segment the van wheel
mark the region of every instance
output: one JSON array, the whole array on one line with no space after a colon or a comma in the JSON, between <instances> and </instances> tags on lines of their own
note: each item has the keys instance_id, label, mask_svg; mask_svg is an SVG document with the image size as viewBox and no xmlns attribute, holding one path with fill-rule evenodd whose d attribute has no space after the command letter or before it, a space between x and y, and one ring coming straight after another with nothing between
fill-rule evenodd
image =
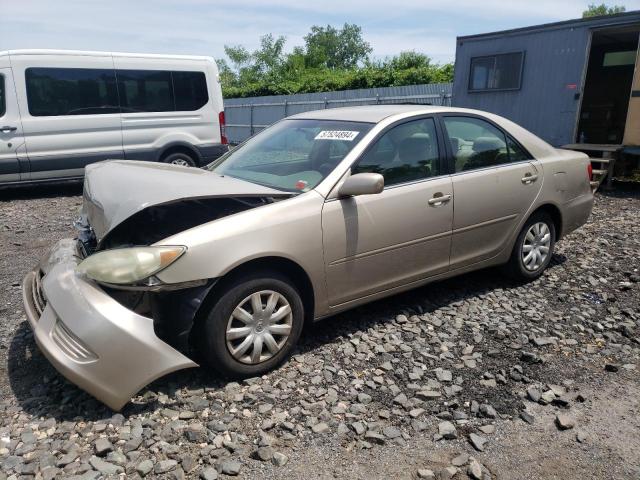
<instances>
[{"instance_id":1,"label":"van wheel","mask_svg":"<svg viewBox=\"0 0 640 480\"><path fill-rule=\"evenodd\" d=\"M304 308L300 295L288 279L275 272L256 274L236 280L224 289L206 315L201 333L199 353L207 365L226 377L243 378L261 375L277 366L286 359L296 344L302 330L304 319Z\"/></svg>"},{"instance_id":2,"label":"van wheel","mask_svg":"<svg viewBox=\"0 0 640 480\"><path fill-rule=\"evenodd\" d=\"M176 165L183 166L195 167L196 163L193 157L186 153L182 152L176 152L170 154L166 156L161 160L162 162Z\"/></svg>"},{"instance_id":3,"label":"van wheel","mask_svg":"<svg viewBox=\"0 0 640 480\"><path fill-rule=\"evenodd\" d=\"M523 227L517 239L510 259L506 266L507 274L516 280L528 282L540 277L549 264L553 254L556 238L555 224L549 215L543 212L537 212L530 217Z\"/></svg>"}]
</instances>

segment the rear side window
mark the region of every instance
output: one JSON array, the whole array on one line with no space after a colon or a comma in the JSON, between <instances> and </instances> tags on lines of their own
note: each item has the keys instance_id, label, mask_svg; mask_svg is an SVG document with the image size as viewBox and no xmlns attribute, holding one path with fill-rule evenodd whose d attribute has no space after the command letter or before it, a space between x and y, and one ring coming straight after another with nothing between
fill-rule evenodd
<instances>
[{"instance_id":1,"label":"rear side window","mask_svg":"<svg viewBox=\"0 0 640 480\"><path fill-rule=\"evenodd\" d=\"M5 85L4 76L0 75L0 117L1 117L5 114L6 110L5 89Z\"/></svg>"},{"instance_id":2,"label":"rear side window","mask_svg":"<svg viewBox=\"0 0 640 480\"><path fill-rule=\"evenodd\" d=\"M27 97L29 111L32 116L52 116L102 114L119 113L118 97L115 74L111 69L52 68L28 68L25 73Z\"/></svg>"},{"instance_id":3,"label":"rear side window","mask_svg":"<svg viewBox=\"0 0 640 480\"><path fill-rule=\"evenodd\" d=\"M510 137L489 122L478 118L468 117L457 117L447 116L443 119L455 162L455 172L467 171L527 160L532 157Z\"/></svg>"},{"instance_id":4,"label":"rear side window","mask_svg":"<svg viewBox=\"0 0 640 480\"><path fill-rule=\"evenodd\" d=\"M173 71L172 75L175 100L175 110L180 111L192 111L197 110L203 106L208 102L208 94L207 90L206 77L203 72L181 72Z\"/></svg>"},{"instance_id":5,"label":"rear side window","mask_svg":"<svg viewBox=\"0 0 640 480\"><path fill-rule=\"evenodd\" d=\"M208 100L206 77L203 72L135 70L117 70L118 84L122 113L180 111L194 111L206 104Z\"/></svg>"},{"instance_id":6,"label":"rear side window","mask_svg":"<svg viewBox=\"0 0 640 480\"><path fill-rule=\"evenodd\" d=\"M171 72L165 71L129 70L117 70L118 84L118 88L120 95L120 100L123 113L140 112L151 112L174 111L174 100L171 76Z\"/></svg>"}]
</instances>

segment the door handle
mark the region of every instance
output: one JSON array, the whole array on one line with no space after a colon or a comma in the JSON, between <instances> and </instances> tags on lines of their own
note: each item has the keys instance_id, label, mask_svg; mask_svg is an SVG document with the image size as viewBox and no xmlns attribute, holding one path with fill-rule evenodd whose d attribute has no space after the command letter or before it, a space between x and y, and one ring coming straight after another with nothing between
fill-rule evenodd
<instances>
[{"instance_id":1,"label":"door handle","mask_svg":"<svg viewBox=\"0 0 640 480\"><path fill-rule=\"evenodd\" d=\"M438 192L430 199L428 201L428 205L436 207L442 205L448 202L452 199L450 194L444 195L442 193Z\"/></svg>"},{"instance_id":2,"label":"door handle","mask_svg":"<svg viewBox=\"0 0 640 480\"><path fill-rule=\"evenodd\" d=\"M0 126L0 131L3 133L7 133L12 132L17 130L17 127L7 126L2 126L1 128Z\"/></svg>"},{"instance_id":3,"label":"door handle","mask_svg":"<svg viewBox=\"0 0 640 480\"><path fill-rule=\"evenodd\" d=\"M538 175L536 174L527 173L521 180L523 184L528 184L532 183L536 181L538 177Z\"/></svg>"}]
</instances>

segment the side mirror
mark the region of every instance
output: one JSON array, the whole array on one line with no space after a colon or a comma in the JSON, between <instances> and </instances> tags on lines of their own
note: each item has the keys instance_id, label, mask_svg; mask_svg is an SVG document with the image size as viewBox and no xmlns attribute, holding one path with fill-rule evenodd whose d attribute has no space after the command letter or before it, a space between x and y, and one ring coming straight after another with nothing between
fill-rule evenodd
<instances>
[{"instance_id":1,"label":"side mirror","mask_svg":"<svg viewBox=\"0 0 640 480\"><path fill-rule=\"evenodd\" d=\"M361 195L374 194L378 194L382 192L384 188L384 178L381 174L375 173L360 173L348 177L340 187L338 193L340 197L356 196Z\"/></svg>"}]
</instances>

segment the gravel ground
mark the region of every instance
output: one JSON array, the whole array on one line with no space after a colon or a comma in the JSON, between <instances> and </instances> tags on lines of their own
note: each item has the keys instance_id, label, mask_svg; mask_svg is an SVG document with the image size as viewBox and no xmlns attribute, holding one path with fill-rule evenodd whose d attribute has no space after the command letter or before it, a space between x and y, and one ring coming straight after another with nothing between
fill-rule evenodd
<instances>
[{"instance_id":1,"label":"gravel ground","mask_svg":"<svg viewBox=\"0 0 640 480\"><path fill-rule=\"evenodd\" d=\"M0 478L99 478L103 477L220 478L497 478L640 478L640 259L640 194L632 193L598 194L591 222L559 243L552 265L541 279L528 285L513 285L491 269L421 288L334 317L306 330L296 353L280 370L240 383L227 383L202 370L180 371L147 387L120 414L110 411L61 377L38 351L22 311L20 281L53 241L72 234L70 223L81 204L79 186L0 191L0 351Z\"/></svg>"}]
</instances>

